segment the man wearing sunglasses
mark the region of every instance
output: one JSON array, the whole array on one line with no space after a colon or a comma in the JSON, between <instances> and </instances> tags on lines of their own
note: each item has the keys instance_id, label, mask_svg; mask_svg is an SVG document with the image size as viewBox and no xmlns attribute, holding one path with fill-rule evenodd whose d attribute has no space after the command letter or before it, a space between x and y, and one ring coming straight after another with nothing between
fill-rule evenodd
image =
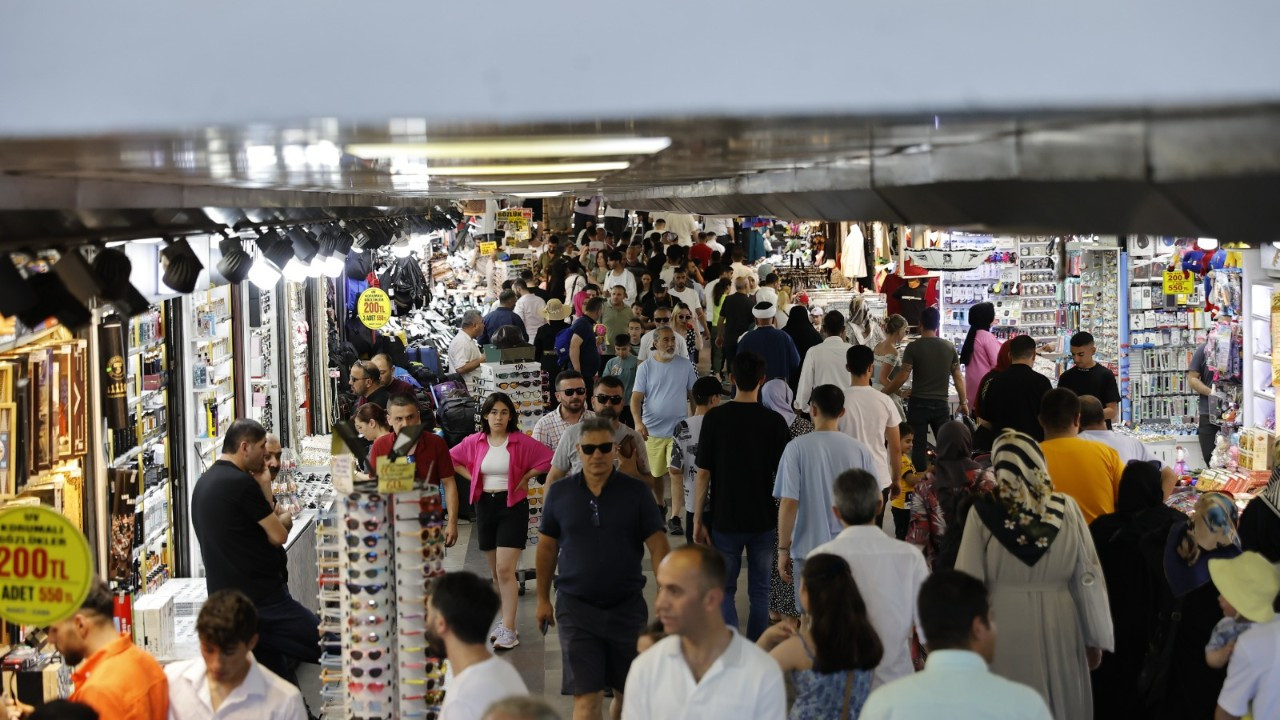
<instances>
[{"instance_id":1,"label":"man wearing sunglasses","mask_svg":"<svg viewBox=\"0 0 1280 720\"><path fill-rule=\"evenodd\" d=\"M649 475L650 470L647 453L642 451L645 445L643 437L635 430L621 423L619 419L624 403L624 385L618 377L604 376L601 380L592 399L594 416L607 418L611 421L618 450L619 461L616 467L620 473L642 480ZM556 449L546 481L549 485L567 476L581 472L582 466L578 448L583 426L580 422L566 429Z\"/></svg>"},{"instance_id":2,"label":"man wearing sunglasses","mask_svg":"<svg viewBox=\"0 0 1280 720\"><path fill-rule=\"evenodd\" d=\"M642 337L640 344L639 361L643 363L652 356L655 348L657 335L662 328L674 329L672 324L673 320L674 310L668 307L660 307L655 310L652 316L656 326ZM674 350L678 356L688 359L688 350L686 342L677 342Z\"/></svg>"},{"instance_id":3,"label":"man wearing sunglasses","mask_svg":"<svg viewBox=\"0 0 1280 720\"><path fill-rule=\"evenodd\" d=\"M557 375L554 383L558 405L553 411L543 415L535 425L532 434L534 438L554 451L558 446L567 428L577 425L583 418L587 393L585 381L577 370L564 370Z\"/></svg>"},{"instance_id":4,"label":"man wearing sunglasses","mask_svg":"<svg viewBox=\"0 0 1280 720\"><path fill-rule=\"evenodd\" d=\"M643 596L645 581L641 564L647 546L655 573L669 549L662 517L650 491L644 484L613 469L617 453L612 422L605 416L584 419L577 449L583 470L549 487L545 496L537 554L537 571L540 578L556 578L556 606L551 605L551 582L538 582L537 618L541 626L558 625L564 669L561 692L574 696L574 718L600 718L605 688L614 690L612 717L620 717L627 674L636 655L636 639L647 621L648 609Z\"/></svg>"}]
</instances>

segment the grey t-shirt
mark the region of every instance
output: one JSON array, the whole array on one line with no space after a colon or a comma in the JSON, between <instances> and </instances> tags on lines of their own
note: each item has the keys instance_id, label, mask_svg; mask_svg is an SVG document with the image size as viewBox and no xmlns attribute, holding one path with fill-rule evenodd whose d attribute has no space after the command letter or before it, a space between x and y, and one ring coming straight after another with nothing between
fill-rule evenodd
<instances>
[{"instance_id":1,"label":"grey t-shirt","mask_svg":"<svg viewBox=\"0 0 1280 720\"><path fill-rule=\"evenodd\" d=\"M565 429L556 449L552 461L552 466L562 471L567 475L572 475L581 471L581 462L579 454L576 448L582 432L582 423L578 423ZM647 474L651 474L644 438L634 429L620 423L615 431L614 442L619 443L628 436L632 436L638 455L637 464L640 471Z\"/></svg>"},{"instance_id":2,"label":"grey t-shirt","mask_svg":"<svg viewBox=\"0 0 1280 720\"><path fill-rule=\"evenodd\" d=\"M958 356L953 343L940 337L921 337L910 343L905 350L901 363L912 367L912 383L911 396L914 398L946 401L949 395L948 379L959 364Z\"/></svg>"},{"instance_id":3,"label":"grey t-shirt","mask_svg":"<svg viewBox=\"0 0 1280 720\"><path fill-rule=\"evenodd\" d=\"M1198 373L1201 381L1207 385L1211 385L1210 371L1206 360L1205 353L1206 346L1202 342L1195 351L1189 367L1189 371ZM1197 392L1199 416L1205 419L1209 414L1209 397L1198 393Z\"/></svg>"}]
</instances>

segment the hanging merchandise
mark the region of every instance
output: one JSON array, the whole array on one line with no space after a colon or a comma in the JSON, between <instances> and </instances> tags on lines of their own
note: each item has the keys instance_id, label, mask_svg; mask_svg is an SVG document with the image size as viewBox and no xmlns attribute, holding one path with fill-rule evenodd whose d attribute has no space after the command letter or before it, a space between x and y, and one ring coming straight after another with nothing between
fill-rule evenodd
<instances>
[{"instance_id":1,"label":"hanging merchandise","mask_svg":"<svg viewBox=\"0 0 1280 720\"><path fill-rule=\"evenodd\" d=\"M1078 321L1071 327L1093 334L1096 350L1096 361L1117 372L1120 364L1121 304L1121 250L1109 242L1077 240L1068 241L1066 245L1068 302L1076 306ZM1047 271L1050 265L1046 264L1039 274L1032 274L1023 281L1057 282L1057 275ZM1024 260L1023 271L1029 270L1028 263ZM1067 319L1075 319L1072 311Z\"/></svg>"},{"instance_id":2,"label":"hanging merchandise","mask_svg":"<svg viewBox=\"0 0 1280 720\"><path fill-rule=\"evenodd\" d=\"M189 482L193 485L201 473L215 461L221 450L223 436L236 415L231 303L231 286L224 285L193 293L183 300L190 309L185 318L191 351L188 362L190 382L190 411L188 415L188 437L193 438L200 462L191 463Z\"/></svg>"},{"instance_id":3,"label":"hanging merchandise","mask_svg":"<svg viewBox=\"0 0 1280 720\"><path fill-rule=\"evenodd\" d=\"M124 356L124 321L113 317L99 325L99 340L100 354L103 358L102 377L100 383L102 390L102 407L108 429L122 429L128 427L127 390Z\"/></svg>"}]
</instances>

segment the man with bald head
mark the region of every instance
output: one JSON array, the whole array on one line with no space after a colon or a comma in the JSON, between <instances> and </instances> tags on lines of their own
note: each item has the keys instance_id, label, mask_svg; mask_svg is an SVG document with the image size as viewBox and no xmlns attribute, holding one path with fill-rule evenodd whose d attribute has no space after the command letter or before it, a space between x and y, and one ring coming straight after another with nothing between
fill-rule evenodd
<instances>
[{"instance_id":1,"label":"man with bald head","mask_svg":"<svg viewBox=\"0 0 1280 720\"><path fill-rule=\"evenodd\" d=\"M1150 462L1160 468L1160 462L1138 438L1117 433L1107 428L1103 404L1098 398L1088 395L1080 396L1080 438L1102 443L1116 450L1122 463L1126 465L1133 461ZM1168 496L1177 482L1176 472L1167 465L1161 468L1162 483Z\"/></svg>"},{"instance_id":2,"label":"man with bald head","mask_svg":"<svg viewBox=\"0 0 1280 720\"><path fill-rule=\"evenodd\" d=\"M406 394L413 395L415 391L413 386L401 379L395 377L393 365L388 355L380 353L372 356L371 361L379 370L380 375L379 384L381 388L386 390L389 395L395 395Z\"/></svg>"},{"instance_id":3,"label":"man with bald head","mask_svg":"<svg viewBox=\"0 0 1280 720\"><path fill-rule=\"evenodd\" d=\"M780 667L766 652L725 624L721 611L727 574L726 564L720 552L704 545L688 544L668 552L657 570L658 592L654 609L668 636L640 655L632 664L627 678L622 720L665 717L696 717L711 720L734 720L745 717L781 718L786 715L785 687Z\"/></svg>"}]
</instances>

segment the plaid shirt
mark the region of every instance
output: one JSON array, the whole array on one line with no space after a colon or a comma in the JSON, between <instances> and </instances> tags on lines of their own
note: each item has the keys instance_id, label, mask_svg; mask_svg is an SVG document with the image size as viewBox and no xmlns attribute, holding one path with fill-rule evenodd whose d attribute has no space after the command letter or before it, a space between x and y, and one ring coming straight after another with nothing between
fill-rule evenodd
<instances>
[{"instance_id":1,"label":"plaid shirt","mask_svg":"<svg viewBox=\"0 0 1280 720\"><path fill-rule=\"evenodd\" d=\"M532 434L534 438L548 447L553 451L557 448L566 428L576 423L566 422L562 416L561 407L557 407L555 412L543 415L535 425ZM585 411L582 417L586 417Z\"/></svg>"}]
</instances>

